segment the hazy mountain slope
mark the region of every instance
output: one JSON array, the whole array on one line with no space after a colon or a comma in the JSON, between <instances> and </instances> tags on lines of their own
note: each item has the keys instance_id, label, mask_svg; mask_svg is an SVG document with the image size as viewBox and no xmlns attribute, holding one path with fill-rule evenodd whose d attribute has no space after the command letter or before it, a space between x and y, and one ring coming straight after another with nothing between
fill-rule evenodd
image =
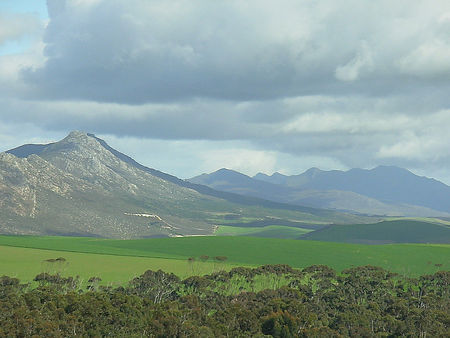
<instances>
[{"instance_id":1,"label":"hazy mountain slope","mask_svg":"<svg viewBox=\"0 0 450 338\"><path fill-rule=\"evenodd\" d=\"M373 224L345 225L335 225L302 235L300 238L312 240L355 243L372 244L401 243L443 243L450 244L450 228L448 225L410 220L397 220L393 221L385 221Z\"/></svg>"},{"instance_id":2,"label":"hazy mountain slope","mask_svg":"<svg viewBox=\"0 0 450 338\"><path fill-rule=\"evenodd\" d=\"M322 191L312 190L299 190L291 194L291 200L285 202L305 205L317 208L326 208L336 210L372 215L399 216L422 217L444 217L450 214L443 212L420 206L397 203L392 203L382 202L376 199L352 192L335 190Z\"/></svg>"},{"instance_id":3,"label":"hazy mountain slope","mask_svg":"<svg viewBox=\"0 0 450 338\"><path fill-rule=\"evenodd\" d=\"M229 215L236 218L261 219L271 217L321 224L340 222L354 223L368 221L363 218L324 210L291 206L227 193L216 192L210 188L189 183L172 176L141 166L130 158L112 149L103 141L93 136L80 132L72 132L65 139L48 145L36 146L26 145L1 154L0 161L0 233L46 234L72 234L127 238L160 235L189 235L212 234L215 225ZM209 194L198 192L205 189ZM224 195L229 198L219 198Z\"/></svg>"},{"instance_id":4,"label":"hazy mountain slope","mask_svg":"<svg viewBox=\"0 0 450 338\"><path fill-rule=\"evenodd\" d=\"M208 186L214 189L261 198L271 200L275 200L281 202L286 202L287 198L283 198L291 192L291 189L275 184L257 181L248 176L233 170L223 168L210 174L203 174L193 178L189 179L189 182ZM273 196L277 196L277 198L273 199Z\"/></svg>"},{"instance_id":5,"label":"hazy mountain slope","mask_svg":"<svg viewBox=\"0 0 450 338\"><path fill-rule=\"evenodd\" d=\"M286 187L297 188L304 190L329 190L350 191L388 203L395 203L419 206L445 212L450 214L450 187L434 179L418 176L405 169L389 166L380 166L370 170L360 169L352 169L348 171L322 171L316 168L309 169L301 175L285 176L277 173L271 176L259 174L254 177L261 181L281 184Z\"/></svg>"},{"instance_id":6,"label":"hazy mountain slope","mask_svg":"<svg viewBox=\"0 0 450 338\"><path fill-rule=\"evenodd\" d=\"M291 178L277 173L271 176L260 174L255 176L267 181L263 181L231 170L225 169L221 169L210 174L203 174L188 180L192 182L207 185L212 188L245 195L257 197L279 202L312 207L317 208L325 208L364 214L381 215L416 216L448 216L448 214L420 206L409 205L401 203L385 203L373 198L350 191L336 190L321 190L305 189L302 187L289 186L287 180ZM317 168L307 171L307 175L300 177L296 177L296 182L303 181L303 184L307 183L308 177L313 176L315 172L321 172Z\"/></svg>"}]
</instances>

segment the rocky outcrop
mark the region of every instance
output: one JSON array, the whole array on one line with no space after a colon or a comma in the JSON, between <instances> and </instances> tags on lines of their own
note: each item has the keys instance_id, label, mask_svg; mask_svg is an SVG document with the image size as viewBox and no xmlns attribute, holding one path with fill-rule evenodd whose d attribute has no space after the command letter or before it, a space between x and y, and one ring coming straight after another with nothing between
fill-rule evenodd
<instances>
[{"instance_id":1,"label":"rocky outcrop","mask_svg":"<svg viewBox=\"0 0 450 338\"><path fill-rule=\"evenodd\" d=\"M190 189L180 187L144 172L121 160L104 147L96 138L75 130L62 140L39 149L39 156L31 153L26 157L20 158L8 153L0 153L0 232L14 234L34 233L45 234L71 234L126 238L141 237L156 235L175 235L172 230L177 229L177 234L205 234L212 233L212 225L200 222L194 224L193 220L185 219L180 203L193 204L200 198L200 194ZM129 215L140 213L155 214L161 215L160 219L145 219ZM181 225L168 230L167 223Z\"/></svg>"}]
</instances>

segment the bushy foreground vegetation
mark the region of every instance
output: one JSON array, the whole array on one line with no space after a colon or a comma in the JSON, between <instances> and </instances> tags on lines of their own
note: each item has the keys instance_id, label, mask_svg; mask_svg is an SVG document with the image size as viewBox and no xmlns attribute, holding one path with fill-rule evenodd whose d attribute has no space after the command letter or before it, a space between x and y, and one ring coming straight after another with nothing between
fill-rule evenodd
<instances>
[{"instance_id":1,"label":"bushy foreground vegetation","mask_svg":"<svg viewBox=\"0 0 450 338\"><path fill-rule=\"evenodd\" d=\"M298 271L286 265L267 265L253 269L241 267L204 276L193 276L183 280L173 274L150 270L130 281L127 286L115 288L99 285L100 279L92 276L87 285L81 287L77 278L42 273L36 276L34 284L21 284L19 280L5 276L0 277L0 336L51 336L55 337L86 336L143 336L166 337L259 336L290 337L294 336L313 337L336 336L448 336L450 321L450 272L444 271L416 278L406 278L377 267L367 266L348 269L339 274L327 266L312 266Z\"/></svg>"}]
</instances>

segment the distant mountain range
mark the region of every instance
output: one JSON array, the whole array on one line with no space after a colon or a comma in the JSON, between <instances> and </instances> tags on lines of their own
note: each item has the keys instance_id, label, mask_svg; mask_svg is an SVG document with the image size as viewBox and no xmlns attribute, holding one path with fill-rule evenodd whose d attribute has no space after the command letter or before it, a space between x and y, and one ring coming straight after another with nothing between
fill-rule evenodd
<instances>
[{"instance_id":1,"label":"distant mountain range","mask_svg":"<svg viewBox=\"0 0 450 338\"><path fill-rule=\"evenodd\" d=\"M434 179L418 176L405 169L392 166L380 166L370 170L360 169L352 169L348 171L323 171L316 168L312 168L299 175L288 176L276 173L270 176L260 173L252 177L227 169L221 169L210 174L204 174L188 180L193 183L206 185L215 189L250 196L257 197L283 203L344 211L361 214L393 216L438 217L450 217L450 187Z\"/></svg>"},{"instance_id":2,"label":"distant mountain range","mask_svg":"<svg viewBox=\"0 0 450 338\"><path fill-rule=\"evenodd\" d=\"M316 229L328 224L363 223L373 222L378 220L339 212L283 203L279 201L215 190L204 185L199 185L144 166L107 145L104 141L91 134L74 131L61 141L44 145L24 145L0 154L0 234L68 235L112 237L119 238L137 238L158 236L212 235L219 224L250 222L280 223ZM264 185L270 183L254 180Z\"/></svg>"}]
</instances>

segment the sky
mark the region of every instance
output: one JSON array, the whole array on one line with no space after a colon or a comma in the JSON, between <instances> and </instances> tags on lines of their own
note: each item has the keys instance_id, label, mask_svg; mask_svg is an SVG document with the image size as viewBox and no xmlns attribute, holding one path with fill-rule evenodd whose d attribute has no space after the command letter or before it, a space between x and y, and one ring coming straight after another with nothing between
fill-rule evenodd
<instances>
[{"instance_id":1,"label":"sky","mask_svg":"<svg viewBox=\"0 0 450 338\"><path fill-rule=\"evenodd\" d=\"M0 0L0 152L27 143L44 143L59 140L73 129L94 133L115 148L133 157L142 164L185 178L226 167L248 174L280 172L286 174L298 174L311 167L326 169L374 168L379 165L393 165L407 168L417 174L436 178L450 185L450 1L369 0L246 0L170 0Z\"/></svg>"}]
</instances>

